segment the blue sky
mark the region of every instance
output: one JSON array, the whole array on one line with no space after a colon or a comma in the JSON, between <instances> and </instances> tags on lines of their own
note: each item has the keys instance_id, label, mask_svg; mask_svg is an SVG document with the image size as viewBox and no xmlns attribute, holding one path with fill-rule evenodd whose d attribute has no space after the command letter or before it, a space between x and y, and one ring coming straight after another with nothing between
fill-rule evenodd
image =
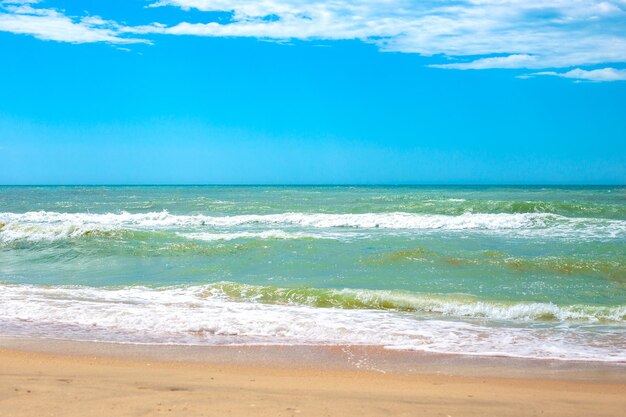
<instances>
[{"instance_id":1,"label":"blue sky","mask_svg":"<svg viewBox=\"0 0 626 417\"><path fill-rule=\"evenodd\" d=\"M559 0L391 1L224 1L220 0L124 1L87 0L81 1L0 1L0 184L126 183L626 183L626 1Z\"/></svg>"}]
</instances>

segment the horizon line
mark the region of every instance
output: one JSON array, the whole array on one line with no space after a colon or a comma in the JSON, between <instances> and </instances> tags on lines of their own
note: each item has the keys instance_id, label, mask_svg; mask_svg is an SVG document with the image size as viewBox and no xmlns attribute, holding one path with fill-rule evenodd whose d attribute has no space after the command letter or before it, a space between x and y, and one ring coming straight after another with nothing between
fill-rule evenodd
<instances>
[{"instance_id":1,"label":"horizon line","mask_svg":"<svg viewBox=\"0 0 626 417\"><path fill-rule=\"evenodd\" d=\"M187 186L206 187L301 187L365 187L388 186L406 187L415 186L517 186L521 187L526 186L547 186L551 187L568 186L625 187L626 183L73 183L41 184L33 183L31 184L0 184L0 187L112 187L116 186L121 187L139 187L143 186L150 187L183 187Z\"/></svg>"}]
</instances>

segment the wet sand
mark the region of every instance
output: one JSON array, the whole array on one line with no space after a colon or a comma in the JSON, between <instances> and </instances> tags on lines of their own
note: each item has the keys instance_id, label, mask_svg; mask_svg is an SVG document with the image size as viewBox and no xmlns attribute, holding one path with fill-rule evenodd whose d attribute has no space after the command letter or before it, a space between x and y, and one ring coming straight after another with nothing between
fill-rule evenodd
<instances>
[{"instance_id":1,"label":"wet sand","mask_svg":"<svg viewBox=\"0 0 626 417\"><path fill-rule=\"evenodd\" d=\"M599 366L512 360L490 361L384 352L366 348L314 348L310 347L272 348L215 348L132 346L36 340L2 339L0 353L0 416L213 416L536 416L622 416L626 406L626 379L623 366ZM416 367L407 372L409 360Z\"/></svg>"}]
</instances>

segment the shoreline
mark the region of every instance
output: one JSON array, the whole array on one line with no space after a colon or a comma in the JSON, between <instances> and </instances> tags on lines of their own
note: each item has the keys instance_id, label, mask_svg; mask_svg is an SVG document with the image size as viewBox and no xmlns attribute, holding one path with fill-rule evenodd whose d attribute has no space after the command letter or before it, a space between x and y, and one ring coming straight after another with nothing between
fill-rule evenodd
<instances>
[{"instance_id":1,"label":"shoreline","mask_svg":"<svg viewBox=\"0 0 626 417\"><path fill-rule=\"evenodd\" d=\"M91 416L215 415L250 416L383 416L508 416L517 417L533 415L556 416L621 416L626 405L626 367L543 361L519 361L501 358L487 360L447 355L425 355L412 352L395 352L369 347L317 347L303 346L271 347L215 347L126 345L1 337L0 342L0 415L21 417L50 415L74 417ZM405 369L408 363L414 366L409 370Z\"/></svg>"},{"instance_id":2,"label":"shoreline","mask_svg":"<svg viewBox=\"0 0 626 417\"><path fill-rule=\"evenodd\" d=\"M38 354L74 357L105 358L114 360L149 361L167 363L222 365L238 367L257 366L280 369L321 369L330 371L367 372L404 376L425 375L442 375L456 377L504 377L512 379L544 379L595 382L606 382L626 384L626 362L609 362L519 358L502 356L484 356L434 353L404 350L386 349L380 346L364 345L218 345L144 344L73 340L49 338L0 336L0 351L11 351Z\"/></svg>"},{"instance_id":3,"label":"shoreline","mask_svg":"<svg viewBox=\"0 0 626 417\"><path fill-rule=\"evenodd\" d=\"M321 369L330 371L367 372L404 376L421 375L442 375L456 377L504 377L514 379L544 379L598 382L610 382L626 384L626 362L607 362L520 358L499 356L484 356L448 354L387 349L380 346L356 345L218 345L146 344L72 340L48 338L0 336L0 351L12 351L37 354L66 356L78 358L85 357L95 357L119 360L146 360L165 363L225 365L238 367L257 366L285 369Z\"/></svg>"}]
</instances>

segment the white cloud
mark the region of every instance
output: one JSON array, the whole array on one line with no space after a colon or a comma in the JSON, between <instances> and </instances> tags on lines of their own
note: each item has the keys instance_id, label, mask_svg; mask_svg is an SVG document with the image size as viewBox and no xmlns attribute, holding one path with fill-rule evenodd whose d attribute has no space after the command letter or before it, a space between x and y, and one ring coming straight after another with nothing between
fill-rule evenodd
<instances>
[{"instance_id":1,"label":"white cloud","mask_svg":"<svg viewBox=\"0 0 626 417\"><path fill-rule=\"evenodd\" d=\"M314 1L296 0L243 0L235 2L227 0L159 0L152 7L175 6L187 10L232 12L232 20L226 23L181 23L171 26L146 26L134 29L141 33L152 33L222 37L253 37L274 40L357 39L378 45L383 51L415 53L427 56L440 55L450 60L432 67L455 69L522 68L542 69L626 62L626 0L400 0L390 1L356 0Z\"/></svg>"},{"instance_id":2,"label":"white cloud","mask_svg":"<svg viewBox=\"0 0 626 417\"><path fill-rule=\"evenodd\" d=\"M112 21L107 21L97 16L88 16L80 18L69 17L54 9L32 7L39 1L35 0L17 1L13 0L0 3L0 31L30 35L40 39L74 43L84 43L103 42L115 44L145 43L149 41L136 38L119 36L123 31L123 27Z\"/></svg>"},{"instance_id":3,"label":"white cloud","mask_svg":"<svg viewBox=\"0 0 626 417\"><path fill-rule=\"evenodd\" d=\"M219 37L249 37L275 41L304 40L358 40L376 45L380 50L434 56L439 63L430 66L444 69L473 70L496 68L545 70L626 63L626 0L279 0L156 0L147 7L177 7L183 10L195 10L209 12L225 12L230 18L216 21L213 15L206 14L205 23L180 22L170 25L151 23L138 26L125 26L93 16L78 18L69 17L54 9L36 9L31 1L4 1L5 14L0 9L0 30L30 34L39 38L70 42L98 42L121 43L146 42L135 36L176 35Z\"/></svg>"},{"instance_id":4,"label":"white cloud","mask_svg":"<svg viewBox=\"0 0 626 417\"><path fill-rule=\"evenodd\" d=\"M626 70L622 70L611 68L607 68L591 70L585 70L578 68L562 73L551 71L538 72L529 75L544 75L590 81L601 82L626 80Z\"/></svg>"},{"instance_id":5,"label":"white cloud","mask_svg":"<svg viewBox=\"0 0 626 417\"><path fill-rule=\"evenodd\" d=\"M456 69L464 70L469 69L481 69L504 68L510 68L531 67L537 63L537 56L522 54L515 54L506 56L483 58L468 62L444 64L435 64L430 66L435 68Z\"/></svg>"}]
</instances>

